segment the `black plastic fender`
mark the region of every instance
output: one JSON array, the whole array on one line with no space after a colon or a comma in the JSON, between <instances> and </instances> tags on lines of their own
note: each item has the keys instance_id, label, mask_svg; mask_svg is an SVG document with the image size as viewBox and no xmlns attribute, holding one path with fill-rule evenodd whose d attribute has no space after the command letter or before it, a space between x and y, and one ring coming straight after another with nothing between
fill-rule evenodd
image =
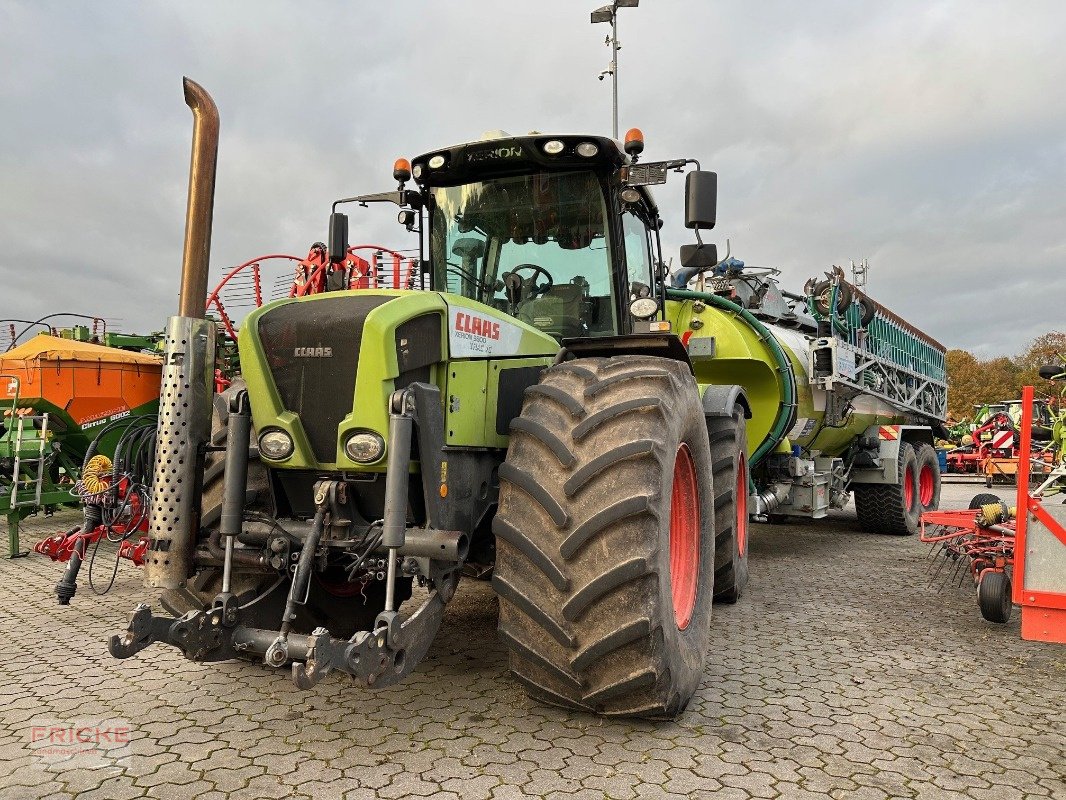
<instances>
[{"instance_id":1,"label":"black plastic fender","mask_svg":"<svg viewBox=\"0 0 1066 800\"><path fill-rule=\"evenodd\" d=\"M732 415L734 407L738 404L742 406L744 410L745 419L752 419L750 404L741 385L709 385L704 391L702 398L704 416L709 417L726 417Z\"/></svg>"}]
</instances>

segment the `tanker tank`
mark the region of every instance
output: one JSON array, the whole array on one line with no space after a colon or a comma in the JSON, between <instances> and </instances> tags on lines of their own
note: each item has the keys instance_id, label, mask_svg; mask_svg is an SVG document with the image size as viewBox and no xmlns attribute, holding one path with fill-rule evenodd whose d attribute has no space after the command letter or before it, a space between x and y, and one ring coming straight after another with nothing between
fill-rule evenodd
<instances>
[{"instance_id":1,"label":"tanker tank","mask_svg":"<svg viewBox=\"0 0 1066 800\"><path fill-rule=\"evenodd\" d=\"M946 416L945 347L846 281L839 267L827 272L825 280L809 280L802 295L780 289L777 269L745 267L743 262L730 257L706 271L681 270L668 293L667 317L687 348L698 384L741 386L746 404L749 463L755 512L774 519L783 515L823 517L830 508L843 508L854 491L862 526L891 533L914 533L920 513L936 506L939 494L939 470L932 442Z\"/></svg>"}]
</instances>

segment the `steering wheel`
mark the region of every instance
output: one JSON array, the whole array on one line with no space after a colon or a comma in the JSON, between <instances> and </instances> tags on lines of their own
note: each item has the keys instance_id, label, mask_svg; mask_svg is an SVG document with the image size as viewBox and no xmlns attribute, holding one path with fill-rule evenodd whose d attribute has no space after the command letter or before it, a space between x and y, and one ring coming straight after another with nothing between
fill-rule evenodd
<instances>
[{"instance_id":1,"label":"steering wheel","mask_svg":"<svg viewBox=\"0 0 1066 800\"><path fill-rule=\"evenodd\" d=\"M527 279L532 283L538 275L543 275L547 280L547 284L538 286L534 283L532 293L530 299L546 293L551 289L554 284L554 280L551 274L545 269L538 265L530 263L523 263L514 267L509 271L516 274L522 270L529 270L532 274Z\"/></svg>"}]
</instances>

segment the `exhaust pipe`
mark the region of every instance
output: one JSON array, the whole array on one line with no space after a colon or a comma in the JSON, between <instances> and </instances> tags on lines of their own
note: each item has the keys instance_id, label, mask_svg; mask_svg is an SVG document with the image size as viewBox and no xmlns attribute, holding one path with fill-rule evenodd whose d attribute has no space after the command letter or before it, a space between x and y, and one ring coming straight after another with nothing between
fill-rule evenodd
<instances>
[{"instance_id":1,"label":"exhaust pipe","mask_svg":"<svg viewBox=\"0 0 1066 800\"><path fill-rule=\"evenodd\" d=\"M178 315L168 321L160 402L149 536L150 541L145 567L145 582L148 587L172 589L183 587L193 571L193 555L200 526L200 510L205 449L210 436L214 384L213 375L216 330L205 315L219 126L218 109L209 94L199 84L184 78L184 95L194 117L193 137L183 261Z\"/></svg>"},{"instance_id":2,"label":"exhaust pipe","mask_svg":"<svg viewBox=\"0 0 1066 800\"><path fill-rule=\"evenodd\" d=\"M202 319L206 316L206 298L208 286L208 275L220 120L216 105L208 92L195 82L186 77L183 81L185 101L192 111L194 122L180 293L178 314L184 317Z\"/></svg>"}]
</instances>

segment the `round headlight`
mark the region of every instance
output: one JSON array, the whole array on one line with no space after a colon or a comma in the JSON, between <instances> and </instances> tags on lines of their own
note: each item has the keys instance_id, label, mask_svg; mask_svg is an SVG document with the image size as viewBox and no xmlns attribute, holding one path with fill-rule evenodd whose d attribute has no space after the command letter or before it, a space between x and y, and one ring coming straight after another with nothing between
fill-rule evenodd
<instances>
[{"instance_id":1,"label":"round headlight","mask_svg":"<svg viewBox=\"0 0 1066 800\"><path fill-rule=\"evenodd\" d=\"M439 154L432 157L428 160L428 164L429 168L434 169L438 169L444 165L445 161L445 157Z\"/></svg>"},{"instance_id":2,"label":"round headlight","mask_svg":"<svg viewBox=\"0 0 1066 800\"><path fill-rule=\"evenodd\" d=\"M550 155L555 155L561 153L564 149L564 142L557 140L550 140L543 145L544 152Z\"/></svg>"},{"instance_id":3,"label":"round headlight","mask_svg":"<svg viewBox=\"0 0 1066 800\"><path fill-rule=\"evenodd\" d=\"M631 187L627 187L621 190L620 195L621 199L626 203L631 204L639 203L641 199L641 193L636 189Z\"/></svg>"},{"instance_id":4,"label":"round headlight","mask_svg":"<svg viewBox=\"0 0 1066 800\"><path fill-rule=\"evenodd\" d=\"M294 450L294 441L288 433L279 429L267 429L261 433L258 440L260 453L263 457L273 460L283 460L291 456Z\"/></svg>"},{"instance_id":5,"label":"round headlight","mask_svg":"<svg viewBox=\"0 0 1066 800\"><path fill-rule=\"evenodd\" d=\"M655 315L659 308L658 302L654 298L647 297L634 300L630 305L630 312L633 317L639 319L648 319Z\"/></svg>"},{"instance_id":6,"label":"round headlight","mask_svg":"<svg viewBox=\"0 0 1066 800\"><path fill-rule=\"evenodd\" d=\"M417 164L412 168L412 173L415 179L420 178L423 170L422 164Z\"/></svg>"},{"instance_id":7,"label":"round headlight","mask_svg":"<svg viewBox=\"0 0 1066 800\"><path fill-rule=\"evenodd\" d=\"M588 158L594 157L598 153L599 149L597 145L591 142L584 142L577 145L576 151L580 156Z\"/></svg>"},{"instance_id":8,"label":"round headlight","mask_svg":"<svg viewBox=\"0 0 1066 800\"><path fill-rule=\"evenodd\" d=\"M349 458L358 463L372 463L379 460L383 456L385 449L384 439L376 433L368 431L360 431L352 434L346 439L344 449Z\"/></svg>"}]
</instances>

